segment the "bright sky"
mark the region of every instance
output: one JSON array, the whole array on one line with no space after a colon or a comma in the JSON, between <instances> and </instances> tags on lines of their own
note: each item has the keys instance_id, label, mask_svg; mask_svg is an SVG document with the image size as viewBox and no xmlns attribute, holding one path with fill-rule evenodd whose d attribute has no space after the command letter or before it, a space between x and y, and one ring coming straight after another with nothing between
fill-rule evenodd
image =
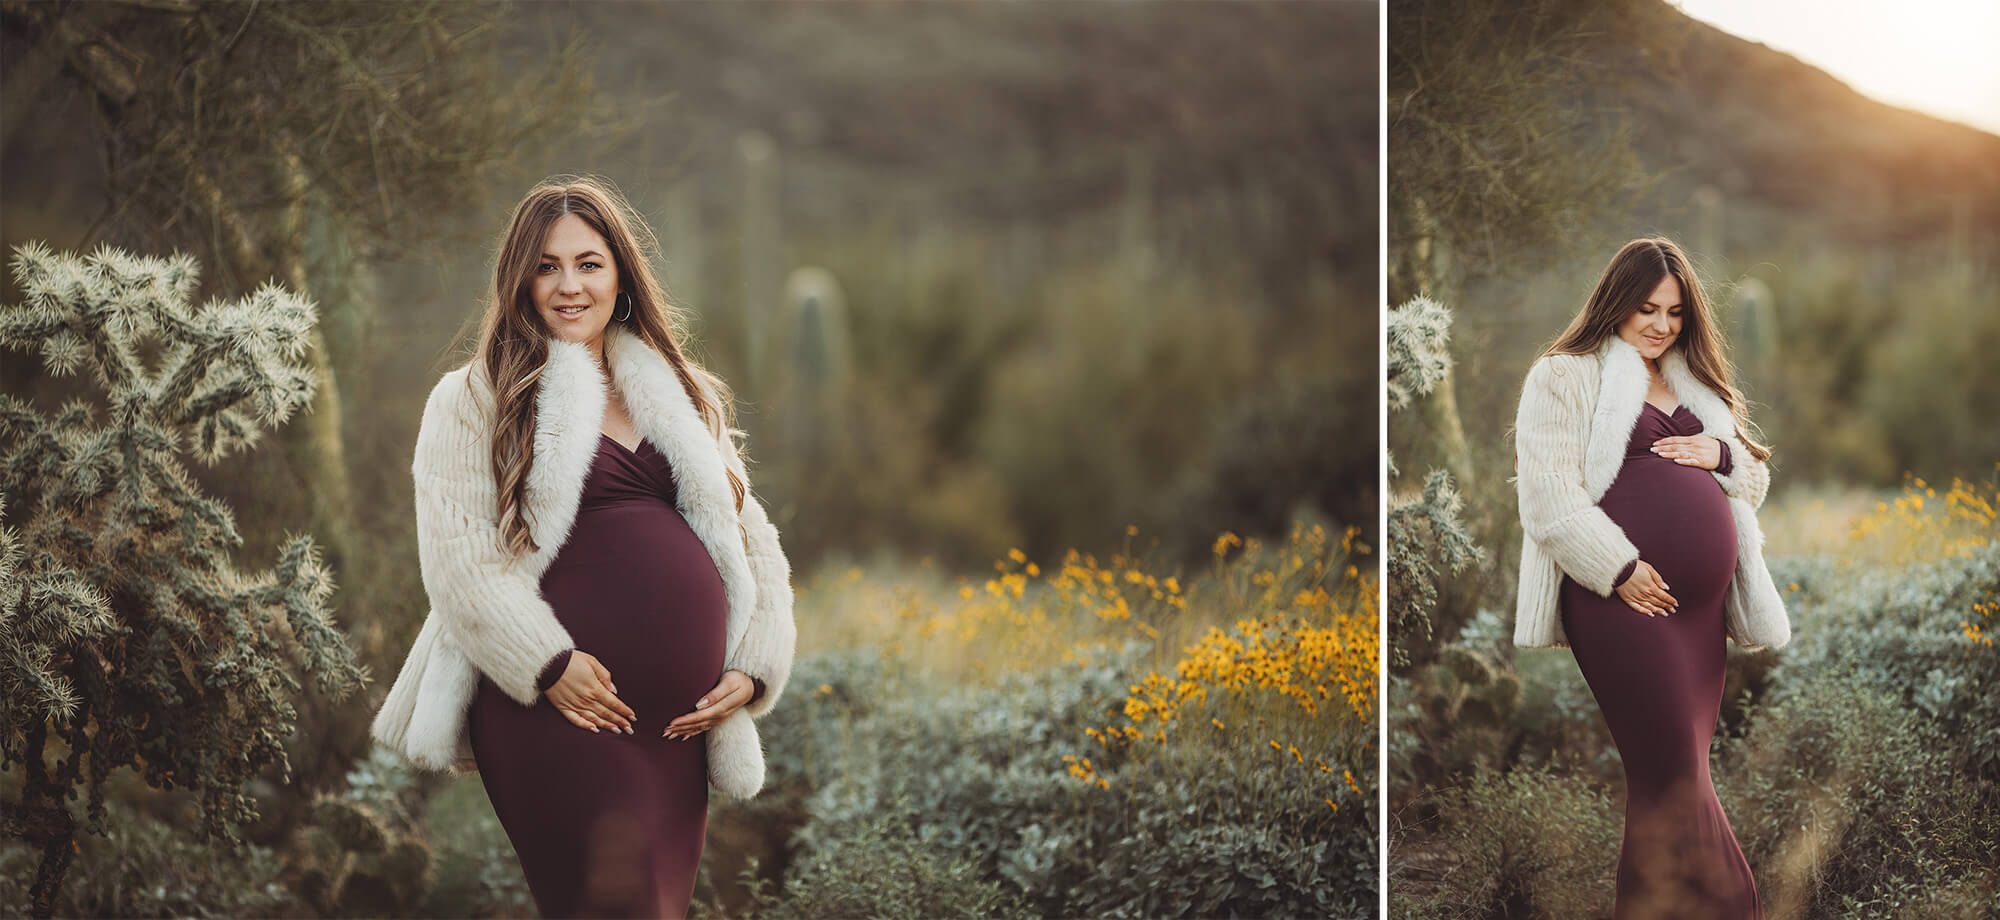
<instances>
[{"instance_id":1,"label":"bright sky","mask_svg":"<svg viewBox=\"0 0 2000 920\"><path fill-rule=\"evenodd\" d=\"M2000 135L2000 0L1676 0L1686 13L1727 31L1790 54L1833 75L1861 93L1881 101L1964 123Z\"/></svg>"}]
</instances>

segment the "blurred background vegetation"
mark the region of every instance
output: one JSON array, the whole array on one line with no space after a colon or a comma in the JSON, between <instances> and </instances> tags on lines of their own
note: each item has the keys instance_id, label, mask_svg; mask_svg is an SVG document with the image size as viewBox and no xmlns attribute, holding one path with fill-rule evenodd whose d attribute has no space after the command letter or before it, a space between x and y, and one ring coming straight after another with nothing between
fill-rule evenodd
<instances>
[{"instance_id":1,"label":"blurred background vegetation","mask_svg":"<svg viewBox=\"0 0 2000 920\"><path fill-rule=\"evenodd\" d=\"M1718 787L1774 917L1988 916L1999 888L2000 776L1992 707L1996 463L2000 432L1991 422L2000 375L2000 136L1869 101L1813 66L1690 19L1663 1L1409 0L1389 7L1390 390L1409 394L1390 422L1390 810L1392 911L1416 917L1562 917L1607 915L1620 822L1617 755L1569 655L1512 650L1509 636L1519 544L1510 427L1525 370L1581 306L1609 254L1630 238L1662 233L1688 247L1709 288L1755 419L1775 449L1766 551L1794 618L1795 644L1783 652L1732 656L1716 770Z\"/></svg>"},{"instance_id":2,"label":"blurred background vegetation","mask_svg":"<svg viewBox=\"0 0 2000 920\"><path fill-rule=\"evenodd\" d=\"M1005 748L1034 782L1072 782L1034 831L1007 824L948 864L910 857L919 811L892 827L842 823L810 803L849 770L786 771L812 732L864 733L797 715L771 733L775 787L751 807L717 809L704 894L711 909L778 908L800 841L842 833L923 878L971 874L965 904L1104 905L1073 892L1093 878L1033 861L1057 843L1202 832L1200 823L1132 791L1103 823L1063 753L1092 757L1081 729L1108 724L1149 669L1171 670L1204 624L1307 646L1300 675L1331 673L1320 642L1374 614L1351 586L1372 571L1376 462L1376 8L1370 4L838 5L40 3L1 1L0 242L197 256L203 295L238 295L271 278L317 302L314 405L255 452L194 475L238 513L249 565L264 565L289 532L313 533L339 588L328 602L377 685L343 702L303 693L287 779L260 780L252 857L209 857L175 826L183 801L134 785L112 801L114 834L86 840L63 905L76 913L402 912L519 913L525 892L476 781L413 777L368 753L365 723L424 615L406 472L422 399L439 374L464 360L507 209L547 173L596 172L614 180L661 235L663 278L692 321L695 354L737 388L758 490L772 510L803 586L861 571L856 586L931 583L926 610L969 602L953 586L1014 550L1055 567L1066 551L1147 558L1158 576L1226 600L1193 603L1187 627L1130 635L1137 649L1055 701L1024 688L956 691L1061 728L1024 748L1002 734L958 744L963 722L933 718L906 755L913 775ZM1364 716L1342 704L1290 715L1301 754L1243 762L1241 782L1294 789L1297 818L1284 834L1266 828L1238 785L1181 782L1207 760L1147 759L1160 788L1205 798L1242 842L1241 875L1200 879L1202 904L1337 912L1372 902L1373 810L1334 803L1375 794ZM884 711L882 731L969 676L948 670L882 684L882 637L846 623L839 592L805 590L798 617L834 659L805 644L800 668ZM1292 597L1230 596L1207 568L1225 531L1284 547L1316 527L1327 536ZM0 363L0 389L46 407L82 391L11 357ZM1082 665L1053 652L1019 662L1072 683ZM1097 642L1094 616L1060 623L1064 640ZM1288 555L1275 549L1239 577L1284 573ZM32 865L4 850L10 883ZM746 853L761 856L759 875L735 873ZM1209 852L1187 837L1177 860ZM991 809L994 796L943 805Z\"/></svg>"}]
</instances>

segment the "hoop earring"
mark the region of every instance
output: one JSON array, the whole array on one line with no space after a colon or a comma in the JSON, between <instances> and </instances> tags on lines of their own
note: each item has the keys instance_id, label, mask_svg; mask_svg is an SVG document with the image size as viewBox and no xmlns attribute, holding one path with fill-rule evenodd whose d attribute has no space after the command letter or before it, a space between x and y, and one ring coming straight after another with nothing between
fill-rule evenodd
<instances>
[{"instance_id":1,"label":"hoop earring","mask_svg":"<svg viewBox=\"0 0 2000 920\"><path fill-rule=\"evenodd\" d=\"M629 320L631 316L633 307L633 302L629 293L622 290L618 296L618 303L622 304L624 309L623 316L614 311L613 319L621 323Z\"/></svg>"}]
</instances>

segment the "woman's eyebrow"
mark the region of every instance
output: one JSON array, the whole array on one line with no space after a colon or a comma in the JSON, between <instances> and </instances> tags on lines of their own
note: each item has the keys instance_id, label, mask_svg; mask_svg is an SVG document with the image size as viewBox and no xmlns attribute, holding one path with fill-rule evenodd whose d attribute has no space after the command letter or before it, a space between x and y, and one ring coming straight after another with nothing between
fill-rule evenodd
<instances>
[{"instance_id":1,"label":"woman's eyebrow","mask_svg":"<svg viewBox=\"0 0 2000 920\"><path fill-rule=\"evenodd\" d=\"M1664 307L1648 299L1647 301L1643 302L1642 306L1648 306L1660 309L1670 309L1671 307ZM1676 304L1672 307L1679 307L1682 304Z\"/></svg>"},{"instance_id":2,"label":"woman's eyebrow","mask_svg":"<svg viewBox=\"0 0 2000 920\"><path fill-rule=\"evenodd\" d=\"M578 254L576 258L596 257L601 259L605 257L594 250L587 250ZM553 254L544 252L541 256L542 259L551 260L559 260L559 258Z\"/></svg>"}]
</instances>

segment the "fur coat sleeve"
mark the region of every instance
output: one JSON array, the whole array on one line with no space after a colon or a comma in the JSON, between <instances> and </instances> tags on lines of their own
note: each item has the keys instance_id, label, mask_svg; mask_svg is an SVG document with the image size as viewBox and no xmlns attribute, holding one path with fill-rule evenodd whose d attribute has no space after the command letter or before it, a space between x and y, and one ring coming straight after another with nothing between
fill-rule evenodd
<instances>
[{"instance_id":1,"label":"fur coat sleeve","mask_svg":"<svg viewBox=\"0 0 2000 920\"><path fill-rule=\"evenodd\" d=\"M725 663L725 668L738 670L765 683L765 694L741 708L743 713L758 718L772 710L788 679L796 646L796 626L793 614L794 593L790 583L790 567L779 542L779 533L755 495L748 492L749 478L733 436L726 434L720 450L726 465L744 482L746 491L741 512L741 528L747 560L756 589L757 601L743 638Z\"/></svg>"},{"instance_id":2,"label":"fur coat sleeve","mask_svg":"<svg viewBox=\"0 0 2000 920\"><path fill-rule=\"evenodd\" d=\"M493 511L496 499L477 395L470 391L463 373L447 375L432 392L422 418L413 466L417 535L421 575L435 614L457 648L504 692L523 705L533 705L540 694L534 685L545 663L575 644L539 591L538 578L531 568L505 556Z\"/></svg>"},{"instance_id":3,"label":"fur coat sleeve","mask_svg":"<svg viewBox=\"0 0 2000 920\"><path fill-rule=\"evenodd\" d=\"M1767 463L1755 457L1748 449L1734 430L1721 433L1719 439L1727 445L1732 468L1728 474L1711 471L1729 497L1744 500L1753 510L1761 507L1769 490L1770 475ZM1715 432L1707 432L1714 437Z\"/></svg>"},{"instance_id":4,"label":"fur coat sleeve","mask_svg":"<svg viewBox=\"0 0 2000 920\"><path fill-rule=\"evenodd\" d=\"M1590 359L1555 354L1536 361L1525 381L1516 421L1517 485L1521 521L1526 537L1534 541L1573 579L1601 596L1611 596L1618 573L1641 554L1624 532L1594 501L1584 487L1583 470L1595 394L1577 364Z\"/></svg>"}]
</instances>

